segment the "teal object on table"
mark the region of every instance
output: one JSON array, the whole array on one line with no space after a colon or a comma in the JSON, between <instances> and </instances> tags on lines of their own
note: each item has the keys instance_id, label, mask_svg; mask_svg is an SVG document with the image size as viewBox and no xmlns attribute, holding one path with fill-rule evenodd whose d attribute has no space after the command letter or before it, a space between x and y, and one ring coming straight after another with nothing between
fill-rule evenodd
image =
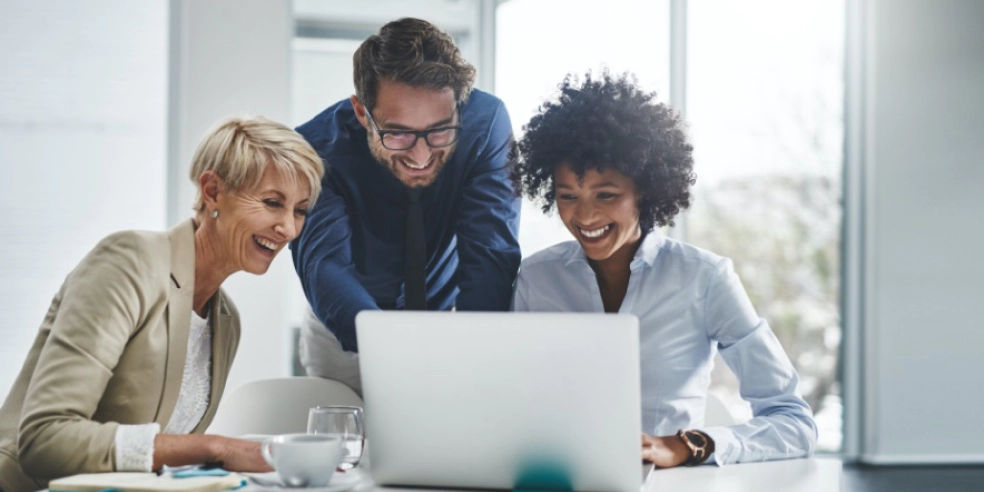
<instances>
[{"instance_id":1,"label":"teal object on table","mask_svg":"<svg viewBox=\"0 0 984 492\"><path fill-rule=\"evenodd\" d=\"M196 469L179 471L172 473L172 477L177 478L186 478L208 476L225 476L230 474L230 472L219 468L214 469Z\"/></svg>"},{"instance_id":2,"label":"teal object on table","mask_svg":"<svg viewBox=\"0 0 984 492\"><path fill-rule=\"evenodd\" d=\"M570 471L568 467L561 463L548 460L535 460L524 466L519 473L512 492L570 491L573 487Z\"/></svg>"}]
</instances>

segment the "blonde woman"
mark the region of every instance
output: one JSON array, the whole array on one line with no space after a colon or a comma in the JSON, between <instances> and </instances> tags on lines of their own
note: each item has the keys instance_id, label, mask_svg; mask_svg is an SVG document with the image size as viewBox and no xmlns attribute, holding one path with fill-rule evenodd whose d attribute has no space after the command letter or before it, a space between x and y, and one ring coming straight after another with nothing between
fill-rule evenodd
<instances>
[{"instance_id":1,"label":"blonde woman","mask_svg":"<svg viewBox=\"0 0 984 492\"><path fill-rule=\"evenodd\" d=\"M0 491L19 492L46 488L48 480L77 473L119 471L150 471L168 465L221 461L228 470L267 471L256 442L204 434L218 406L238 344L240 324L235 306L219 286L236 271L265 274L275 256L301 231L309 207L317 200L324 171L320 158L299 134L279 123L259 118L230 118L216 126L201 143L193 159L190 176L199 190L194 216L166 232L126 231L113 234L101 241L68 276L52 302L18 378L0 410Z\"/></svg>"}]
</instances>

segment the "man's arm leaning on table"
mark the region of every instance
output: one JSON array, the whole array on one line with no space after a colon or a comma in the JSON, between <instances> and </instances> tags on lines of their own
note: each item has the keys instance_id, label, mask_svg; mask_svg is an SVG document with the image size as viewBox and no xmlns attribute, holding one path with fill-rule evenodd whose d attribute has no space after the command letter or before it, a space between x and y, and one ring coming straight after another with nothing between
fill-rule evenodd
<instances>
[{"instance_id":1,"label":"man's arm leaning on table","mask_svg":"<svg viewBox=\"0 0 984 492\"><path fill-rule=\"evenodd\" d=\"M513 284L521 258L517 235L521 202L511 182L511 153L513 141L511 123L504 105L496 99L497 106L491 117L486 141L478 149L475 156L469 156L474 162L471 174L465 184L461 206L456 223L457 246L459 261L457 274L459 290L455 308L464 311L509 311Z\"/></svg>"},{"instance_id":2,"label":"man's arm leaning on table","mask_svg":"<svg viewBox=\"0 0 984 492\"><path fill-rule=\"evenodd\" d=\"M351 251L351 231L345 200L326 183L317 203L310 212L301 235L292 245L293 261L305 294L315 315L335 336L346 351L357 351L354 317L362 310L378 309L377 303L356 277Z\"/></svg>"}]
</instances>

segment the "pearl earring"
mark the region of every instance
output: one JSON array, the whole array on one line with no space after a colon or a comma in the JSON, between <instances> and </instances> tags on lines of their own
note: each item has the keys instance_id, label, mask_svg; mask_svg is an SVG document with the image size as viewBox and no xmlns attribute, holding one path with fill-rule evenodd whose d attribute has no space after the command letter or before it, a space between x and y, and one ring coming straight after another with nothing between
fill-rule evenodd
<instances>
[{"instance_id":1,"label":"pearl earring","mask_svg":"<svg viewBox=\"0 0 984 492\"><path fill-rule=\"evenodd\" d=\"M216 209L212 211L211 216L213 219L217 219L219 214L219 211Z\"/></svg>"}]
</instances>

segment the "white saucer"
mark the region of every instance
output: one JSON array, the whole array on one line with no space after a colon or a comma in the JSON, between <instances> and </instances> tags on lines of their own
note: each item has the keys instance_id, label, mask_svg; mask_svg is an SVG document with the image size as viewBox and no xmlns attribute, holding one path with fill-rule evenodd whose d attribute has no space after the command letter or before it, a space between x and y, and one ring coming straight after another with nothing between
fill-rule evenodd
<instances>
[{"instance_id":1,"label":"white saucer","mask_svg":"<svg viewBox=\"0 0 984 492\"><path fill-rule=\"evenodd\" d=\"M245 435L237 436L237 438L247 440L258 442L262 442L266 441L269 437L273 437L273 435L265 434L247 434Z\"/></svg>"},{"instance_id":2,"label":"white saucer","mask_svg":"<svg viewBox=\"0 0 984 492\"><path fill-rule=\"evenodd\" d=\"M300 492L343 492L351 489L360 484L361 480L360 474L350 471L346 473L337 472L333 474L330 482L326 486L314 487L291 487L284 485L279 476L276 472L262 473L243 473L243 475L250 478L254 477L264 482L262 484L252 480L248 482L248 487L268 491L278 491L290 490Z\"/></svg>"}]
</instances>

